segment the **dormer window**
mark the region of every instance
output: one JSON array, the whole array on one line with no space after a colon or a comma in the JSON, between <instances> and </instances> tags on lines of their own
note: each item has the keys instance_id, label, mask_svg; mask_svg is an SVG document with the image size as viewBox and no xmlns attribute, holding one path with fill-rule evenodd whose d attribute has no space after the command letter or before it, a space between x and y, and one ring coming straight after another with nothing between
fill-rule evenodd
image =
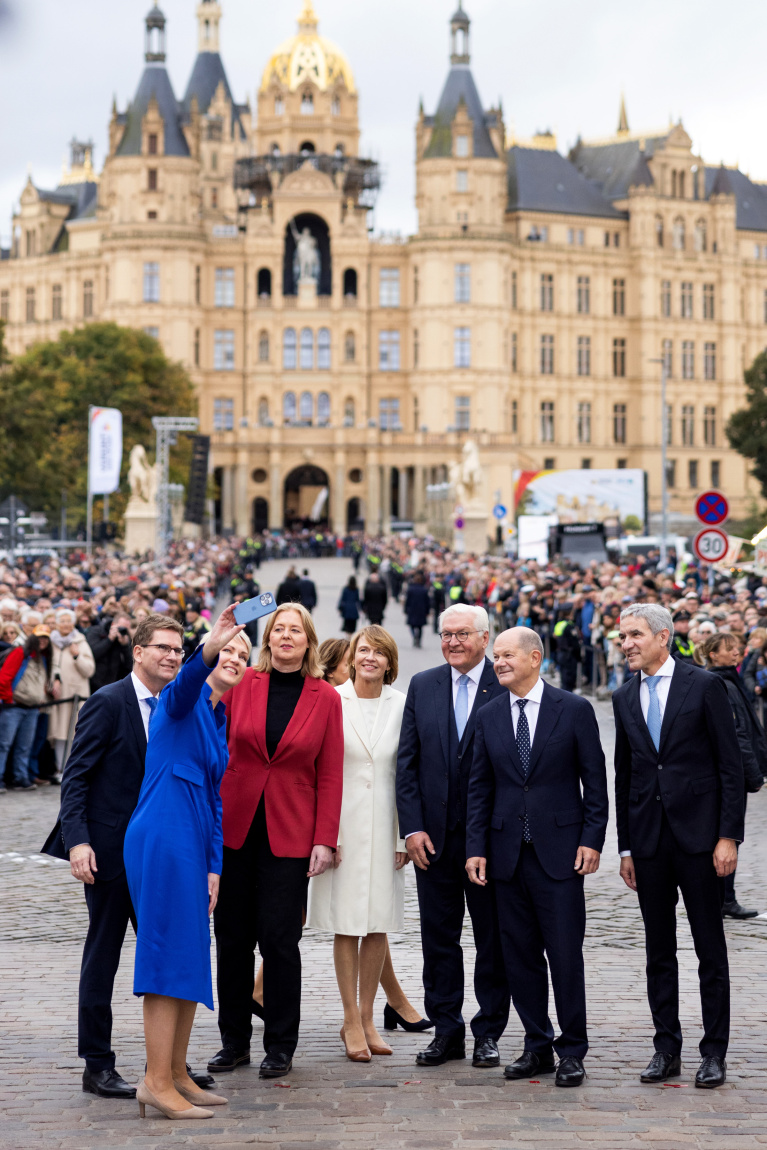
<instances>
[{"instance_id":1,"label":"dormer window","mask_svg":"<svg viewBox=\"0 0 767 1150\"><path fill-rule=\"evenodd\" d=\"M469 139L467 135L460 135L456 137L455 146L455 153L458 158L465 158L469 156Z\"/></svg>"},{"instance_id":2,"label":"dormer window","mask_svg":"<svg viewBox=\"0 0 767 1150\"><path fill-rule=\"evenodd\" d=\"M311 92L306 92L302 95L301 102L301 115L314 115L314 99Z\"/></svg>"},{"instance_id":3,"label":"dormer window","mask_svg":"<svg viewBox=\"0 0 767 1150\"><path fill-rule=\"evenodd\" d=\"M456 191L459 193L464 193L468 192L468 171L461 169L456 172Z\"/></svg>"},{"instance_id":4,"label":"dormer window","mask_svg":"<svg viewBox=\"0 0 767 1150\"><path fill-rule=\"evenodd\" d=\"M148 135L148 155L158 155L158 136L155 132Z\"/></svg>"}]
</instances>

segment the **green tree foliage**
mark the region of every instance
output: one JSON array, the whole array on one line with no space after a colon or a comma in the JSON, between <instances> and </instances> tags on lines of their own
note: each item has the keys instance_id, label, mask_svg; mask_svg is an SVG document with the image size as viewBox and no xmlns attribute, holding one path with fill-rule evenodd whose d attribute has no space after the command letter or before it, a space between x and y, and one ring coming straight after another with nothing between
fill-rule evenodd
<instances>
[{"instance_id":1,"label":"green tree foliage","mask_svg":"<svg viewBox=\"0 0 767 1150\"><path fill-rule=\"evenodd\" d=\"M129 494L126 481L129 452L136 443L144 444L151 456L155 440L152 417L158 415L196 415L196 399L191 381L182 366L168 360L156 340L141 331L108 323L98 323L62 333L56 341L38 343L0 372L0 499L13 492L33 510L41 510L54 520L59 510L62 489L66 489L73 522L84 522L87 494L88 406L119 407L123 416L124 448L121 491L111 497L110 518L114 521L122 517ZM171 482L187 482L190 442L182 436L171 460Z\"/></svg>"},{"instance_id":2,"label":"green tree foliage","mask_svg":"<svg viewBox=\"0 0 767 1150\"><path fill-rule=\"evenodd\" d=\"M750 473L760 482L762 495L767 499L767 350L758 355L744 376L747 390L745 407L733 413L726 427L726 433L731 446L743 456L756 462Z\"/></svg>"}]
</instances>

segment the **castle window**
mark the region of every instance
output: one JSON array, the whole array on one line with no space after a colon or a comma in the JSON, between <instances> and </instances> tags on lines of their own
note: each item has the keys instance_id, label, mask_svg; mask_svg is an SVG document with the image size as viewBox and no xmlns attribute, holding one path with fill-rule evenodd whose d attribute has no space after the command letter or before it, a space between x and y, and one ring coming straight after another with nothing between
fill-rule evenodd
<instances>
[{"instance_id":1,"label":"castle window","mask_svg":"<svg viewBox=\"0 0 767 1150\"><path fill-rule=\"evenodd\" d=\"M540 337L540 374L553 374L554 370L554 335L547 334Z\"/></svg>"},{"instance_id":2,"label":"castle window","mask_svg":"<svg viewBox=\"0 0 767 1150\"><path fill-rule=\"evenodd\" d=\"M330 395L326 392L320 392L317 398L317 421L319 426L326 426L330 423L331 411Z\"/></svg>"},{"instance_id":3,"label":"castle window","mask_svg":"<svg viewBox=\"0 0 767 1150\"><path fill-rule=\"evenodd\" d=\"M706 406L704 409L704 442L706 446L712 447L716 445L716 406Z\"/></svg>"},{"instance_id":4,"label":"castle window","mask_svg":"<svg viewBox=\"0 0 767 1150\"><path fill-rule=\"evenodd\" d=\"M312 394L309 392L305 392L300 395L299 410L299 418L302 423L312 423L314 412L314 403Z\"/></svg>"},{"instance_id":5,"label":"castle window","mask_svg":"<svg viewBox=\"0 0 767 1150\"><path fill-rule=\"evenodd\" d=\"M578 442L582 444L589 444L591 441L591 402L581 402L578 404L577 425L577 434Z\"/></svg>"},{"instance_id":6,"label":"castle window","mask_svg":"<svg viewBox=\"0 0 767 1150\"><path fill-rule=\"evenodd\" d=\"M518 402L516 399L511 401L511 434L518 434Z\"/></svg>"},{"instance_id":7,"label":"castle window","mask_svg":"<svg viewBox=\"0 0 767 1150\"><path fill-rule=\"evenodd\" d=\"M331 336L329 328L322 328L318 330L317 349L317 366L319 370L329 370L331 366Z\"/></svg>"},{"instance_id":8,"label":"castle window","mask_svg":"<svg viewBox=\"0 0 767 1150\"><path fill-rule=\"evenodd\" d=\"M303 370L312 370L314 367L314 336L311 328L306 327L302 329L300 339L300 368Z\"/></svg>"},{"instance_id":9,"label":"castle window","mask_svg":"<svg viewBox=\"0 0 767 1150\"><path fill-rule=\"evenodd\" d=\"M288 390L283 397L283 419L286 424L294 423L296 419L297 411L296 397L294 392Z\"/></svg>"},{"instance_id":10,"label":"castle window","mask_svg":"<svg viewBox=\"0 0 767 1150\"><path fill-rule=\"evenodd\" d=\"M618 403L613 405L613 442L616 444L625 444L626 440L626 403Z\"/></svg>"},{"instance_id":11,"label":"castle window","mask_svg":"<svg viewBox=\"0 0 767 1150\"><path fill-rule=\"evenodd\" d=\"M311 141L307 140L300 143L299 151L302 156L307 156L315 153L315 144Z\"/></svg>"},{"instance_id":12,"label":"castle window","mask_svg":"<svg viewBox=\"0 0 767 1150\"><path fill-rule=\"evenodd\" d=\"M663 280L661 286L661 315L665 318L671 318L671 281Z\"/></svg>"},{"instance_id":13,"label":"castle window","mask_svg":"<svg viewBox=\"0 0 767 1150\"><path fill-rule=\"evenodd\" d=\"M216 210L218 207L218 189L214 187L211 190L211 209Z\"/></svg>"},{"instance_id":14,"label":"castle window","mask_svg":"<svg viewBox=\"0 0 767 1150\"><path fill-rule=\"evenodd\" d=\"M613 340L613 377L625 377L626 373L626 340L623 338L617 338Z\"/></svg>"},{"instance_id":15,"label":"castle window","mask_svg":"<svg viewBox=\"0 0 767 1150\"><path fill-rule=\"evenodd\" d=\"M467 135L458 135L455 140L455 155L459 158L465 158L469 156L469 139Z\"/></svg>"},{"instance_id":16,"label":"castle window","mask_svg":"<svg viewBox=\"0 0 767 1150\"><path fill-rule=\"evenodd\" d=\"M577 312L580 314L590 314L590 277L585 275L577 276Z\"/></svg>"},{"instance_id":17,"label":"castle window","mask_svg":"<svg viewBox=\"0 0 767 1150\"><path fill-rule=\"evenodd\" d=\"M710 381L716 380L716 344L712 342L706 342L704 345L704 379Z\"/></svg>"},{"instance_id":18,"label":"castle window","mask_svg":"<svg viewBox=\"0 0 767 1150\"><path fill-rule=\"evenodd\" d=\"M540 407L540 428L541 442L546 443L553 443L555 436L554 411L554 403L551 401L542 401Z\"/></svg>"},{"instance_id":19,"label":"castle window","mask_svg":"<svg viewBox=\"0 0 767 1150\"><path fill-rule=\"evenodd\" d=\"M6 322L10 320L10 294L7 289L3 289L0 293L0 320L6 321ZM59 286L59 299L61 290Z\"/></svg>"},{"instance_id":20,"label":"castle window","mask_svg":"<svg viewBox=\"0 0 767 1150\"><path fill-rule=\"evenodd\" d=\"M258 404L258 422L260 426L266 426L269 422L269 403L267 397L261 397Z\"/></svg>"},{"instance_id":21,"label":"castle window","mask_svg":"<svg viewBox=\"0 0 767 1150\"><path fill-rule=\"evenodd\" d=\"M694 342L690 341L684 341L682 345L682 379L691 380L695 378L694 365Z\"/></svg>"},{"instance_id":22,"label":"castle window","mask_svg":"<svg viewBox=\"0 0 767 1150\"><path fill-rule=\"evenodd\" d=\"M399 398L381 398L379 401L379 426L381 430L401 430L400 413L400 403Z\"/></svg>"},{"instance_id":23,"label":"castle window","mask_svg":"<svg viewBox=\"0 0 767 1150\"><path fill-rule=\"evenodd\" d=\"M470 302L471 294L471 273L470 265L466 263L461 263L454 266L454 298L457 303L466 303Z\"/></svg>"},{"instance_id":24,"label":"castle window","mask_svg":"<svg viewBox=\"0 0 767 1150\"><path fill-rule=\"evenodd\" d=\"M459 169L456 173L456 192L461 193L468 193L468 171L464 169Z\"/></svg>"},{"instance_id":25,"label":"castle window","mask_svg":"<svg viewBox=\"0 0 767 1150\"><path fill-rule=\"evenodd\" d=\"M420 356L420 338L418 329L414 329L413 334L413 369L418 368Z\"/></svg>"},{"instance_id":26,"label":"castle window","mask_svg":"<svg viewBox=\"0 0 767 1150\"><path fill-rule=\"evenodd\" d=\"M709 320L715 320L715 284L703 284L703 318Z\"/></svg>"},{"instance_id":27,"label":"castle window","mask_svg":"<svg viewBox=\"0 0 767 1150\"><path fill-rule=\"evenodd\" d=\"M147 189L151 192L157 191L158 187L158 170L153 168L148 170L148 178Z\"/></svg>"},{"instance_id":28,"label":"castle window","mask_svg":"<svg viewBox=\"0 0 767 1150\"><path fill-rule=\"evenodd\" d=\"M655 219L655 225L656 243L658 247L663 248L664 244L664 225L663 218L658 215Z\"/></svg>"},{"instance_id":29,"label":"castle window","mask_svg":"<svg viewBox=\"0 0 767 1150\"><path fill-rule=\"evenodd\" d=\"M625 279L613 279L613 315L617 316L621 316L625 315Z\"/></svg>"},{"instance_id":30,"label":"castle window","mask_svg":"<svg viewBox=\"0 0 767 1150\"><path fill-rule=\"evenodd\" d=\"M540 278L540 311L549 312L553 311L554 303L554 287L552 274L542 274Z\"/></svg>"},{"instance_id":31,"label":"castle window","mask_svg":"<svg viewBox=\"0 0 767 1150\"><path fill-rule=\"evenodd\" d=\"M511 309L516 310L518 306L517 277L517 272L512 270L511 277Z\"/></svg>"},{"instance_id":32,"label":"castle window","mask_svg":"<svg viewBox=\"0 0 767 1150\"><path fill-rule=\"evenodd\" d=\"M681 426L682 436L682 444L685 446L694 446L694 406L685 404L682 408Z\"/></svg>"},{"instance_id":33,"label":"castle window","mask_svg":"<svg viewBox=\"0 0 767 1150\"><path fill-rule=\"evenodd\" d=\"M233 308L235 305L235 268L215 268L215 282L214 303L217 308Z\"/></svg>"},{"instance_id":34,"label":"castle window","mask_svg":"<svg viewBox=\"0 0 767 1150\"><path fill-rule=\"evenodd\" d=\"M160 272L159 263L155 262L146 262L143 268L143 301L152 303L160 301Z\"/></svg>"},{"instance_id":35,"label":"castle window","mask_svg":"<svg viewBox=\"0 0 767 1150\"><path fill-rule=\"evenodd\" d=\"M697 489L698 485L698 473L699 469L697 460L690 460L688 463L688 484L690 488Z\"/></svg>"},{"instance_id":36,"label":"castle window","mask_svg":"<svg viewBox=\"0 0 767 1150\"><path fill-rule=\"evenodd\" d=\"M695 243L695 250L699 252L707 252L707 227L705 219L700 219L696 222L694 235Z\"/></svg>"},{"instance_id":37,"label":"castle window","mask_svg":"<svg viewBox=\"0 0 767 1150\"><path fill-rule=\"evenodd\" d=\"M666 374L667 379L672 378L673 358L673 343L671 339L664 339L662 343L662 359Z\"/></svg>"},{"instance_id":38,"label":"castle window","mask_svg":"<svg viewBox=\"0 0 767 1150\"><path fill-rule=\"evenodd\" d=\"M333 96L331 103L331 113L333 116L337 116L341 114L341 104L340 100L338 96Z\"/></svg>"},{"instance_id":39,"label":"castle window","mask_svg":"<svg viewBox=\"0 0 767 1150\"><path fill-rule=\"evenodd\" d=\"M156 210L150 210L147 214L147 220L157 220L158 214Z\"/></svg>"},{"instance_id":40,"label":"castle window","mask_svg":"<svg viewBox=\"0 0 767 1150\"><path fill-rule=\"evenodd\" d=\"M297 366L297 341L296 330L293 328L285 328L283 335L283 369L288 370L295 370Z\"/></svg>"},{"instance_id":41,"label":"castle window","mask_svg":"<svg viewBox=\"0 0 767 1150\"><path fill-rule=\"evenodd\" d=\"M200 367L200 329L196 328L194 332L193 351L193 362L195 367Z\"/></svg>"},{"instance_id":42,"label":"castle window","mask_svg":"<svg viewBox=\"0 0 767 1150\"><path fill-rule=\"evenodd\" d=\"M158 155L158 135L155 133L150 133L147 138L148 146L148 155Z\"/></svg>"},{"instance_id":43,"label":"castle window","mask_svg":"<svg viewBox=\"0 0 767 1150\"><path fill-rule=\"evenodd\" d=\"M83 284L83 318L92 318L94 307L94 293L92 280L86 280Z\"/></svg>"},{"instance_id":44,"label":"castle window","mask_svg":"<svg viewBox=\"0 0 767 1150\"><path fill-rule=\"evenodd\" d=\"M379 275L379 305L382 307L400 307L400 272L398 268L381 268Z\"/></svg>"},{"instance_id":45,"label":"castle window","mask_svg":"<svg viewBox=\"0 0 767 1150\"><path fill-rule=\"evenodd\" d=\"M352 363L355 361L356 353L356 343L354 331L347 331L344 340L344 354L345 362Z\"/></svg>"},{"instance_id":46,"label":"castle window","mask_svg":"<svg viewBox=\"0 0 767 1150\"><path fill-rule=\"evenodd\" d=\"M214 332L214 370L221 371L233 371L235 364L235 334L233 330L220 329Z\"/></svg>"},{"instance_id":47,"label":"castle window","mask_svg":"<svg viewBox=\"0 0 767 1150\"><path fill-rule=\"evenodd\" d=\"M681 318L686 319L693 319L693 284L690 282L683 282L681 285Z\"/></svg>"},{"instance_id":48,"label":"castle window","mask_svg":"<svg viewBox=\"0 0 767 1150\"><path fill-rule=\"evenodd\" d=\"M580 336L577 340L577 374L580 376L589 376L591 373L591 341L589 336Z\"/></svg>"},{"instance_id":49,"label":"castle window","mask_svg":"<svg viewBox=\"0 0 767 1150\"><path fill-rule=\"evenodd\" d=\"M673 246L675 250L684 250L685 246L685 223L682 217L677 217L674 222L673 227Z\"/></svg>"},{"instance_id":50,"label":"castle window","mask_svg":"<svg viewBox=\"0 0 767 1150\"><path fill-rule=\"evenodd\" d=\"M234 430L234 401L230 398L214 398L214 411L213 424L214 430L219 432L230 431Z\"/></svg>"},{"instance_id":51,"label":"castle window","mask_svg":"<svg viewBox=\"0 0 767 1150\"><path fill-rule=\"evenodd\" d=\"M62 320L62 286L59 284L54 284L52 288L52 311L51 318L54 320ZM8 318L3 315L0 318Z\"/></svg>"},{"instance_id":52,"label":"castle window","mask_svg":"<svg viewBox=\"0 0 767 1150\"><path fill-rule=\"evenodd\" d=\"M712 487L719 488L721 480L721 465L720 461L711 461L710 466L710 482Z\"/></svg>"},{"instance_id":53,"label":"castle window","mask_svg":"<svg viewBox=\"0 0 767 1150\"><path fill-rule=\"evenodd\" d=\"M456 327L454 330L454 367L459 368L467 368L471 366L471 331L469 327Z\"/></svg>"},{"instance_id":54,"label":"castle window","mask_svg":"<svg viewBox=\"0 0 767 1150\"><path fill-rule=\"evenodd\" d=\"M471 424L471 400L469 396L457 396L455 400L454 412L455 424L456 431L469 431Z\"/></svg>"},{"instance_id":55,"label":"castle window","mask_svg":"<svg viewBox=\"0 0 767 1150\"><path fill-rule=\"evenodd\" d=\"M345 400L344 407L344 425L348 427L353 427L355 423L355 402L353 398L350 397Z\"/></svg>"},{"instance_id":56,"label":"castle window","mask_svg":"<svg viewBox=\"0 0 767 1150\"><path fill-rule=\"evenodd\" d=\"M272 277L270 269L266 268L262 268L258 270L257 279L257 295L259 299L266 299L271 298L272 292Z\"/></svg>"},{"instance_id":57,"label":"castle window","mask_svg":"<svg viewBox=\"0 0 767 1150\"><path fill-rule=\"evenodd\" d=\"M28 287L26 290L26 323L34 323L36 319L36 296L34 287Z\"/></svg>"},{"instance_id":58,"label":"castle window","mask_svg":"<svg viewBox=\"0 0 767 1150\"><path fill-rule=\"evenodd\" d=\"M215 150L211 154L211 170L215 172L218 170L218 154Z\"/></svg>"},{"instance_id":59,"label":"castle window","mask_svg":"<svg viewBox=\"0 0 767 1150\"><path fill-rule=\"evenodd\" d=\"M302 95L301 102L301 106L300 110L302 115L314 115L314 99L312 93L306 92Z\"/></svg>"},{"instance_id":60,"label":"castle window","mask_svg":"<svg viewBox=\"0 0 767 1150\"><path fill-rule=\"evenodd\" d=\"M160 330L158 326L151 325L144 327L144 333L154 340L159 341L160 334Z\"/></svg>"},{"instance_id":61,"label":"castle window","mask_svg":"<svg viewBox=\"0 0 767 1150\"><path fill-rule=\"evenodd\" d=\"M344 270L343 281L343 291L345 297L357 298L357 274L356 269L348 268Z\"/></svg>"},{"instance_id":62,"label":"castle window","mask_svg":"<svg viewBox=\"0 0 767 1150\"><path fill-rule=\"evenodd\" d=\"M379 371L400 371L400 331L380 331L379 336Z\"/></svg>"},{"instance_id":63,"label":"castle window","mask_svg":"<svg viewBox=\"0 0 767 1150\"><path fill-rule=\"evenodd\" d=\"M266 330L262 330L259 335L258 346L258 357L260 362L269 362L269 335Z\"/></svg>"},{"instance_id":64,"label":"castle window","mask_svg":"<svg viewBox=\"0 0 767 1150\"><path fill-rule=\"evenodd\" d=\"M195 267L195 283L194 290L195 302L198 306L201 301L201 268L199 265Z\"/></svg>"},{"instance_id":65,"label":"castle window","mask_svg":"<svg viewBox=\"0 0 767 1150\"><path fill-rule=\"evenodd\" d=\"M285 109L285 105L284 100L281 96L275 97L274 108L274 114L277 116L283 116Z\"/></svg>"},{"instance_id":66,"label":"castle window","mask_svg":"<svg viewBox=\"0 0 767 1150\"><path fill-rule=\"evenodd\" d=\"M517 372L518 368L518 346L517 333L515 332L511 334L511 372Z\"/></svg>"}]
</instances>

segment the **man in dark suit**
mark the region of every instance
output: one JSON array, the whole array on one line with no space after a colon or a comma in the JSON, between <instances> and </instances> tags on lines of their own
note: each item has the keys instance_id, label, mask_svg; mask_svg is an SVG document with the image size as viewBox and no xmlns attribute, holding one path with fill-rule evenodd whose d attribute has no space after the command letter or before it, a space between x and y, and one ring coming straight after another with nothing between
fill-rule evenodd
<instances>
[{"instance_id":1,"label":"man in dark suit","mask_svg":"<svg viewBox=\"0 0 767 1150\"><path fill-rule=\"evenodd\" d=\"M419 1065L430 1066L465 1057L465 1026L463 1018L464 972L460 941L466 906L471 917L477 952L473 982L480 1009L470 1024L475 1038L473 1064L484 1067L499 1065L498 1041L508 1022L509 995L495 922L492 892L469 884L465 871L467 794L477 713L501 691L485 652L489 641L489 621L484 608L461 605L449 608L441 616L442 653L447 665L417 674L410 682L403 718L397 764L397 801L400 830L416 870L424 961L425 1012L435 1026L435 1039L416 1059Z\"/></svg>"},{"instance_id":2,"label":"man in dark suit","mask_svg":"<svg viewBox=\"0 0 767 1150\"><path fill-rule=\"evenodd\" d=\"M89 923L81 965L78 1020L78 1053L85 1061L82 1090L105 1097L132 1098L136 1092L115 1070L115 1055L111 1047L113 987L128 922L137 927L123 864L123 845L128 823L137 804L143 777L149 725L161 688L174 679L181 664L183 627L165 616L153 614L139 624L134 637L133 671L120 681L104 687L86 701L78 718L72 749L62 780L60 818L42 851L69 861L73 876L84 884ZM199 1085L209 1085L213 1079L206 1075L195 1078Z\"/></svg>"},{"instance_id":3,"label":"man in dark suit","mask_svg":"<svg viewBox=\"0 0 767 1150\"><path fill-rule=\"evenodd\" d=\"M583 877L597 871L609 816L605 761L594 710L586 700L544 683L539 674L544 652L540 638L531 628L517 627L502 633L494 643L494 667L504 694L479 712L469 793L466 870L472 882L486 888L490 876L495 892L501 941L513 1002L525 1029L524 1053L504 1070L508 1079L523 1079L556 1072L556 1086L579 1087L585 1075L583 1059L588 1049L584 968L582 950L586 921ZM551 975L560 1034L556 1040L548 1013L548 971ZM555 1065L553 1050L560 1056Z\"/></svg>"},{"instance_id":4,"label":"man in dark suit","mask_svg":"<svg viewBox=\"0 0 767 1150\"><path fill-rule=\"evenodd\" d=\"M300 580L300 602L311 613L316 606L318 601L316 586L314 582L309 576L309 569L303 569L302 576Z\"/></svg>"},{"instance_id":5,"label":"man in dark suit","mask_svg":"<svg viewBox=\"0 0 767 1150\"><path fill-rule=\"evenodd\" d=\"M704 1036L700 1044L701 1063L694 1084L711 1089L725 1083L730 1014L729 968L722 916L725 876L735 871L738 845L744 834L744 778L733 714L721 679L671 657L674 626L669 611L657 604L632 604L621 613L620 632L623 649L634 678L613 695L616 728L615 787L620 873L629 888L637 892L646 935L648 997L655 1027L655 1054L640 1079L655 1084L681 1073L682 1034L679 1020L676 915L679 889L682 893L698 960Z\"/></svg>"}]
</instances>

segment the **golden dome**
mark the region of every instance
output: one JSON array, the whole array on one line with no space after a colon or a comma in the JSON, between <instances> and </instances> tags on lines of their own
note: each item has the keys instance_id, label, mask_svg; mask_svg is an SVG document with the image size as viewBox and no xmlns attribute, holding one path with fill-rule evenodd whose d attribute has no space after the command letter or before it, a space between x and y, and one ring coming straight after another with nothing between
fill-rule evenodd
<instances>
[{"instance_id":1,"label":"golden dome","mask_svg":"<svg viewBox=\"0 0 767 1150\"><path fill-rule=\"evenodd\" d=\"M317 33L318 21L311 0L305 0L303 9L298 19L298 33L281 44L271 58L262 76L261 91L266 90L274 78L283 86L294 92L305 81L310 81L321 91L332 88L338 80L342 80L350 94L355 91L354 77L348 59L337 46Z\"/></svg>"}]
</instances>

